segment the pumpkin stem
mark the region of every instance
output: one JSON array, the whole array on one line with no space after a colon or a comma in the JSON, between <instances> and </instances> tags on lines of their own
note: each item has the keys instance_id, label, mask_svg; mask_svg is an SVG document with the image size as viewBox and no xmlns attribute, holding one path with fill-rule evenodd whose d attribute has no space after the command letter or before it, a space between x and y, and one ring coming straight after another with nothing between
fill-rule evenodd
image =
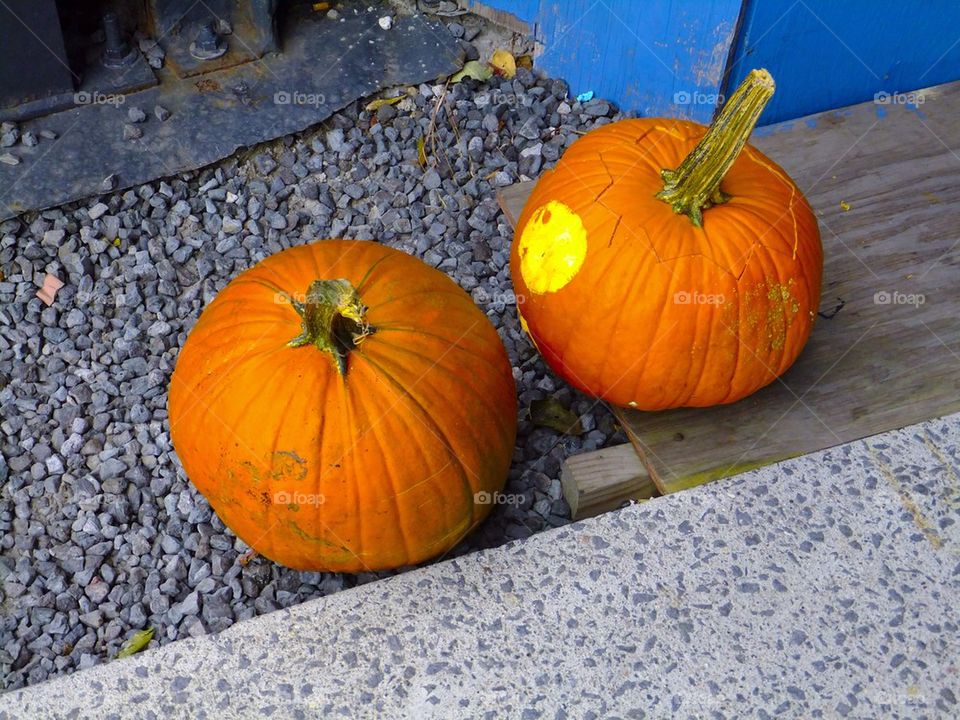
<instances>
[{"instance_id":1,"label":"pumpkin stem","mask_svg":"<svg viewBox=\"0 0 960 720\"><path fill-rule=\"evenodd\" d=\"M289 342L288 346L296 348L311 345L331 355L340 375L345 376L347 369L347 355L365 338L375 331L364 318L366 309L353 285L347 279L314 280L308 290L305 303L294 302L293 305L302 319L302 333Z\"/></svg>"},{"instance_id":2,"label":"pumpkin stem","mask_svg":"<svg viewBox=\"0 0 960 720\"><path fill-rule=\"evenodd\" d=\"M686 215L696 227L702 227L702 211L714 205L726 202L730 197L719 189L722 179L745 145L759 117L775 90L775 83L766 69L753 69L721 110L703 138L675 170L663 169L661 175L665 183L663 189L656 197L670 204L676 213Z\"/></svg>"}]
</instances>

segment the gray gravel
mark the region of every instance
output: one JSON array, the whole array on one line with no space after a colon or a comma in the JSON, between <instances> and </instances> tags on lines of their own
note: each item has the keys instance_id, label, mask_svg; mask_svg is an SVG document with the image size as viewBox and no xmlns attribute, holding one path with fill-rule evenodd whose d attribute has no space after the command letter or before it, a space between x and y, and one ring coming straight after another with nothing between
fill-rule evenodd
<instances>
[{"instance_id":1,"label":"gray gravel","mask_svg":"<svg viewBox=\"0 0 960 720\"><path fill-rule=\"evenodd\" d=\"M371 114L355 103L316 130L269 144L246 158L0 224L0 556L0 674L7 690L106 661L136 629L156 627L156 643L222 630L234 622L378 578L291 571L258 557L244 567L237 561L246 546L223 527L202 496L189 484L172 452L166 412L166 390L177 352L204 305L235 275L272 253L325 236L374 239L405 251L450 274L482 307L496 326L513 362L521 409L519 436L506 491L520 502L496 507L491 519L452 554L498 544L570 522L558 479L561 460L571 454L621 441L610 413L553 378L519 328L508 270L511 231L495 200L495 188L549 168L579 132L610 121L616 109L601 100L582 105L567 96L566 84L521 71L514 81L452 85L437 120L436 145L426 172L418 165L416 141L427 129L439 87L421 86L413 99ZM573 438L532 426L525 413L530 402L552 393L581 416L585 434ZM48 271L66 282L49 309L33 296Z\"/></svg>"}]
</instances>

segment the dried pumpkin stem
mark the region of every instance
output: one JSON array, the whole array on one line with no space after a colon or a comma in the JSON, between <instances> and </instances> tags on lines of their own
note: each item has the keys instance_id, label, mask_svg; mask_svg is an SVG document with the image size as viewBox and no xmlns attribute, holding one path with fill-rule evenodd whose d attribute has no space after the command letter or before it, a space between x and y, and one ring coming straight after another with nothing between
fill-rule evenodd
<instances>
[{"instance_id":1,"label":"dried pumpkin stem","mask_svg":"<svg viewBox=\"0 0 960 720\"><path fill-rule=\"evenodd\" d=\"M702 139L675 170L664 169L661 173L665 188L656 196L671 205L676 213L686 215L696 227L702 227L702 210L727 201L729 197L720 190L721 181L742 150L765 106L774 93L775 85L772 76L764 69L754 69L750 73L724 106Z\"/></svg>"},{"instance_id":2,"label":"dried pumpkin stem","mask_svg":"<svg viewBox=\"0 0 960 720\"><path fill-rule=\"evenodd\" d=\"M299 347L311 345L330 355L340 375L345 376L347 369L347 356L360 342L375 331L365 319L366 309L353 285L347 279L314 280L308 290L305 303L293 302L294 307L302 319L302 333L287 344L291 347Z\"/></svg>"}]
</instances>

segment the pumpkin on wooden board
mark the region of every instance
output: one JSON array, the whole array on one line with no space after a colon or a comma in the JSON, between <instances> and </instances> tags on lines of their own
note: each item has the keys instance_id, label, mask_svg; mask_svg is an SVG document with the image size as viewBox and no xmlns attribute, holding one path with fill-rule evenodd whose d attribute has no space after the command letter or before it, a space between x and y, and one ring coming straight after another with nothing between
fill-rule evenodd
<instances>
[{"instance_id":1,"label":"pumpkin on wooden board","mask_svg":"<svg viewBox=\"0 0 960 720\"><path fill-rule=\"evenodd\" d=\"M259 553L279 563L302 570L355 572L386 569L420 562L447 551L488 515L492 506L481 501L503 487L514 450L517 408L511 366L496 330L467 294L444 274L403 253L372 242L327 240L276 253L231 281L204 310L180 352L168 395L172 442L186 472L227 526Z\"/></svg>"},{"instance_id":2,"label":"pumpkin on wooden board","mask_svg":"<svg viewBox=\"0 0 960 720\"><path fill-rule=\"evenodd\" d=\"M511 255L511 271L520 305L521 323L553 370L580 390L618 405L648 410L733 403L770 383L792 365L810 336L818 308L822 270L822 248L816 219L806 199L785 171L746 142L775 85L766 70L754 70L730 99L709 129L691 121L659 119L628 119L603 126L578 139L536 185L518 221Z\"/></svg>"}]
</instances>

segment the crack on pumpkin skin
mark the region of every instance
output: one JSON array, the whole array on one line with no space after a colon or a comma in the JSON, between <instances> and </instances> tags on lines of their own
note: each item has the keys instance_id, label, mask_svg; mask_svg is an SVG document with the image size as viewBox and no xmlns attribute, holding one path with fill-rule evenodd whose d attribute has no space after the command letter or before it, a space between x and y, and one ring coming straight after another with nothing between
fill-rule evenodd
<instances>
[{"instance_id":1,"label":"crack on pumpkin skin","mask_svg":"<svg viewBox=\"0 0 960 720\"><path fill-rule=\"evenodd\" d=\"M755 241L744 255L745 259L739 273L735 276L738 284L749 267L759 241Z\"/></svg>"},{"instance_id":2,"label":"crack on pumpkin skin","mask_svg":"<svg viewBox=\"0 0 960 720\"><path fill-rule=\"evenodd\" d=\"M657 127L649 127L645 131L635 138L634 143L641 150L645 150L643 140L654 131ZM654 148L658 147L655 144Z\"/></svg>"},{"instance_id":3,"label":"crack on pumpkin skin","mask_svg":"<svg viewBox=\"0 0 960 720\"><path fill-rule=\"evenodd\" d=\"M691 139L689 136L679 131L677 126L675 125L671 128L657 124L653 129L665 134L679 141L685 142Z\"/></svg>"},{"instance_id":4,"label":"crack on pumpkin skin","mask_svg":"<svg viewBox=\"0 0 960 720\"><path fill-rule=\"evenodd\" d=\"M609 168L603 158L602 153L598 151L596 155L609 181L608 183L597 191L595 191L595 195L593 201L612 213L615 212L602 202L601 197L615 185L615 179Z\"/></svg>"},{"instance_id":5,"label":"crack on pumpkin skin","mask_svg":"<svg viewBox=\"0 0 960 720\"><path fill-rule=\"evenodd\" d=\"M798 228L795 209L795 202L797 194L797 188L796 184L786 177L770 164L761 160L757 153L753 152L750 148L746 147L746 155L754 162L765 168L769 172L782 181L789 188L791 193L788 205L788 210L781 215L771 226L778 225L781 218L789 212L792 219L794 239L792 257L795 261L797 255L799 240ZM762 235L758 240L762 239Z\"/></svg>"},{"instance_id":6,"label":"crack on pumpkin skin","mask_svg":"<svg viewBox=\"0 0 960 720\"><path fill-rule=\"evenodd\" d=\"M603 156L602 152L598 151L596 154L601 165L609 180L609 183L597 192L594 198L594 202L600 205L612 213L616 212L602 202L602 196L611 189L619 178L615 178L611 172Z\"/></svg>"},{"instance_id":7,"label":"crack on pumpkin skin","mask_svg":"<svg viewBox=\"0 0 960 720\"><path fill-rule=\"evenodd\" d=\"M612 232L611 231L610 237L607 244L608 249L612 247L613 241L623 219L623 217L621 216L617 218L617 219Z\"/></svg>"},{"instance_id":8,"label":"crack on pumpkin skin","mask_svg":"<svg viewBox=\"0 0 960 720\"><path fill-rule=\"evenodd\" d=\"M606 173L611 180L610 184L601 190L594 201L616 217L617 219L607 244L608 248L612 247L615 236L624 218L622 213L618 214L615 210L604 203L601 198L608 191L613 188L617 181L623 178L625 174L615 177L601 151L597 151L597 155ZM639 229L643 231L644 238L640 238L634 230L625 223L624 228L632 237L643 241L659 263L661 259L657 251L645 228L641 226ZM644 135L650 134L648 130Z\"/></svg>"}]
</instances>

